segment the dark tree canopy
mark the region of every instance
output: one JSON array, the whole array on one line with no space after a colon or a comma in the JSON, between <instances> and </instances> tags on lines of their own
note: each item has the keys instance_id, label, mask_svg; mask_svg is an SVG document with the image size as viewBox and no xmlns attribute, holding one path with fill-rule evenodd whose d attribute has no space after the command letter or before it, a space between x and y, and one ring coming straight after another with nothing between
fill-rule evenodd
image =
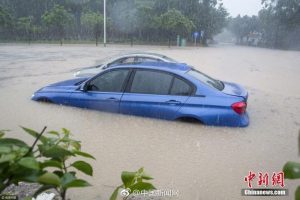
<instances>
[{"instance_id":1,"label":"dark tree canopy","mask_svg":"<svg viewBox=\"0 0 300 200\"><path fill-rule=\"evenodd\" d=\"M220 0L162 0L107 0L108 36L108 40L114 42L125 42L129 39L133 39L142 42L167 42L169 39L176 40L176 35L180 35L188 39L192 39L192 31L202 32L206 33L202 43L206 43L206 39L210 39L221 31L226 24L228 14ZM17 0L0 0L0 40L41 40L90 40L97 39L102 36L103 26L103 0Z\"/></svg>"},{"instance_id":2,"label":"dark tree canopy","mask_svg":"<svg viewBox=\"0 0 300 200\"><path fill-rule=\"evenodd\" d=\"M300 0L263 0L262 3L263 8L259 12L258 16L251 16L253 17L245 16L244 17L238 16L230 20L229 28L231 32L235 34L239 43L244 39L248 40L250 36L254 34L258 35L259 44L258 45L266 47L276 48L291 49L300 49Z\"/></svg>"}]
</instances>

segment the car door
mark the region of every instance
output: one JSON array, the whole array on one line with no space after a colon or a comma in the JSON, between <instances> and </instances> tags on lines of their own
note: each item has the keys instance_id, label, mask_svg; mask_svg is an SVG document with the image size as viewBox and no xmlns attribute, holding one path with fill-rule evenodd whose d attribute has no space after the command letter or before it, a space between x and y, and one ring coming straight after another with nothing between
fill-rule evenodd
<instances>
[{"instance_id":1,"label":"car door","mask_svg":"<svg viewBox=\"0 0 300 200\"><path fill-rule=\"evenodd\" d=\"M165 119L174 119L178 110L188 99L191 92L188 84L188 92L182 96L178 90L178 89L173 88L174 82L180 80L172 75L172 74L157 70L153 70L137 69L133 74L128 88L126 90L121 99L120 108L120 112L124 114L129 114L141 116L158 118Z\"/></svg>"},{"instance_id":2,"label":"car door","mask_svg":"<svg viewBox=\"0 0 300 200\"><path fill-rule=\"evenodd\" d=\"M119 105L121 97L123 93L124 86L126 82L129 75L130 69L117 69L102 73L86 83L87 85L85 86L86 90L79 90L71 94L70 99L70 105L85 108L111 112L119 112Z\"/></svg>"}]
</instances>

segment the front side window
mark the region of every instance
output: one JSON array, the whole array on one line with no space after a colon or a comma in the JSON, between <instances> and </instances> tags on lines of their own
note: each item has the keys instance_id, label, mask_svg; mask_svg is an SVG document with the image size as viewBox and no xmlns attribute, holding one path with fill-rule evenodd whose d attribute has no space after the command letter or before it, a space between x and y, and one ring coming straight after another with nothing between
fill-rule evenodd
<instances>
[{"instance_id":1,"label":"front side window","mask_svg":"<svg viewBox=\"0 0 300 200\"><path fill-rule=\"evenodd\" d=\"M130 92L135 93L151 94L166 95L170 92L169 91L173 76L169 74L155 71L141 70L137 70L134 77L130 91Z\"/></svg>"},{"instance_id":2,"label":"front side window","mask_svg":"<svg viewBox=\"0 0 300 200\"><path fill-rule=\"evenodd\" d=\"M170 94L172 95L183 96L189 96L191 94L192 90L191 86L189 84L182 80L177 78L175 78L172 86Z\"/></svg>"},{"instance_id":3,"label":"front side window","mask_svg":"<svg viewBox=\"0 0 300 200\"><path fill-rule=\"evenodd\" d=\"M123 87L123 85L130 70L124 69L121 70L116 70L105 73L99 76L94 79L89 83L88 90L92 91L107 92L121 92Z\"/></svg>"}]
</instances>

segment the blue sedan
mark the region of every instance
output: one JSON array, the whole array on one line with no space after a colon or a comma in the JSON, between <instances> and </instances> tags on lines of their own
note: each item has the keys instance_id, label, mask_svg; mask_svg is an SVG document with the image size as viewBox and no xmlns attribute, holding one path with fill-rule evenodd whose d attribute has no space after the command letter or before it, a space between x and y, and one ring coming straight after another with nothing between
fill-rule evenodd
<instances>
[{"instance_id":1,"label":"blue sedan","mask_svg":"<svg viewBox=\"0 0 300 200\"><path fill-rule=\"evenodd\" d=\"M40 89L33 94L32 99L33 100L97 110L104 111L170 120L179 120L198 121L204 124L209 125L240 127L246 127L249 123L249 119L246 111L248 94L246 90L240 85L233 83L219 81L212 78L186 64L170 63L142 63L119 65L111 67L90 78L79 78L55 83Z\"/></svg>"}]
</instances>

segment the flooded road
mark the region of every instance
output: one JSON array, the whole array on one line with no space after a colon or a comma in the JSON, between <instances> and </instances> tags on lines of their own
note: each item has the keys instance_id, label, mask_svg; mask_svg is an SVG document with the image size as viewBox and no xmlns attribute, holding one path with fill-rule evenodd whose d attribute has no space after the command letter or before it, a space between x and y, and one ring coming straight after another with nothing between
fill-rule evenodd
<instances>
[{"instance_id":1,"label":"flooded road","mask_svg":"<svg viewBox=\"0 0 300 200\"><path fill-rule=\"evenodd\" d=\"M0 45L0 129L11 129L10 136L24 139L28 142L32 141L18 126L20 125L40 130L46 125L51 129L57 130L63 127L70 129L75 138L82 141L82 150L91 153L96 157L96 161L91 161L94 168L94 177L88 179L94 186L83 189L69 190L68 195L72 200L93 199L107 200L115 187L121 183L120 174L123 170L134 171L143 165L147 172L155 178L154 183L157 188L179 190L179 195L171 199L187 200L214 199L246 199L241 196L241 188L248 188L244 178L250 172L280 172L286 161L292 160L297 161L297 139L300 126L300 52L286 51L230 46L220 46L205 48L173 48L149 46L109 46L105 48L86 45L66 45L61 47L54 45ZM210 127L197 124L189 124L113 114L55 105L37 103L30 100L32 93L45 85L59 81L72 78L75 69L98 64L102 58L123 52L146 51L164 54L175 59L192 65L198 69L218 79L239 83L247 88L249 92L248 109L250 120L250 126L246 128L236 128ZM298 181L285 181L286 186L291 196L279 199L292 199ZM265 198L252 198L247 199L278 199L273 197Z\"/></svg>"}]
</instances>

